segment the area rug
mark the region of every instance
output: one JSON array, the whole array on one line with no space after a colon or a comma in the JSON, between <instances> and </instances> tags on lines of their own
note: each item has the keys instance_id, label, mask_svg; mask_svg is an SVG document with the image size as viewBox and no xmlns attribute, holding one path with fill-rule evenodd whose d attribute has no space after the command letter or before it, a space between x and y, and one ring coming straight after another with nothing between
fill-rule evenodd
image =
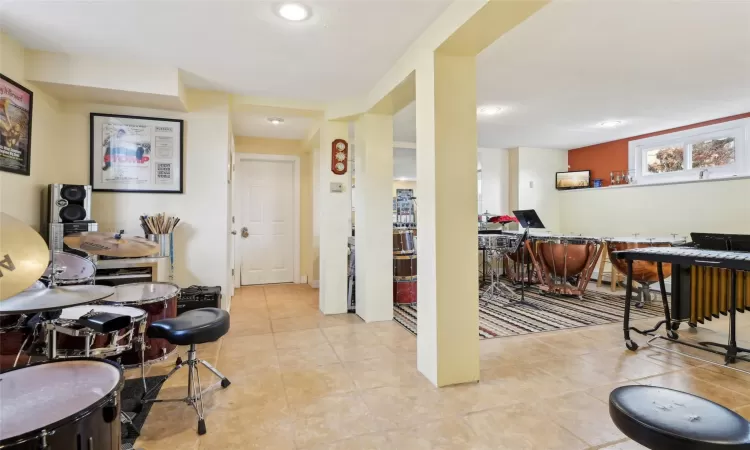
<instances>
[{"instance_id":1,"label":"area rug","mask_svg":"<svg viewBox=\"0 0 750 450\"><path fill-rule=\"evenodd\" d=\"M133 426L124 423L121 425L122 441L122 449L132 448L139 435L153 404L154 403L146 403L141 410L132 420ZM144 388L141 378L130 379L125 381L121 396L122 400L122 411L128 413L134 411L144 392ZM150 389L166 378L166 376L145 377L147 388ZM159 388L153 394L154 398L158 394Z\"/></svg>"},{"instance_id":2,"label":"area rug","mask_svg":"<svg viewBox=\"0 0 750 450\"><path fill-rule=\"evenodd\" d=\"M625 302L623 294L611 294L590 290L585 293L582 300L574 297L553 296L542 292L534 287L526 289L525 298L528 305L518 304L511 304L510 295L486 302L480 299L479 312L479 338L484 339L526 334L613 323L622 321ZM417 304L412 305L394 305L394 319L415 335L417 328ZM631 320L635 320L663 316L663 309L660 298L655 294L653 301L642 308L631 307Z\"/></svg>"}]
</instances>

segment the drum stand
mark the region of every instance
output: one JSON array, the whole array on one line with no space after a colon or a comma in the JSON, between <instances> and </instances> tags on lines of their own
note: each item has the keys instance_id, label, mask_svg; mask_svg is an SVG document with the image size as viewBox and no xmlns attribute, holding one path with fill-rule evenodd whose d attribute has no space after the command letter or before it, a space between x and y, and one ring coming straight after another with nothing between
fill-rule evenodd
<instances>
[{"instance_id":1,"label":"drum stand","mask_svg":"<svg viewBox=\"0 0 750 450\"><path fill-rule=\"evenodd\" d=\"M503 257L506 252L499 250L494 250L490 249L489 252L490 263L488 263L491 282L487 288L482 294L480 298L484 303L485 305L496 298L503 298L503 292L506 291L510 294L510 299L516 299L518 296L509 286L501 281L501 269ZM492 261L493 256L496 264L493 266ZM516 300L509 300L513 303L517 303Z\"/></svg>"}]
</instances>

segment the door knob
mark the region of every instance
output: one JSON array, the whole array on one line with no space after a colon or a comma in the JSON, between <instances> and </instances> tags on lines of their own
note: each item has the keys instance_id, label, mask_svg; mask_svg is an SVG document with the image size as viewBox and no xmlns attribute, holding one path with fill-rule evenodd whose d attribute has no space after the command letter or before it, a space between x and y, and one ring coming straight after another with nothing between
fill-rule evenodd
<instances>
[{"instance_id":1,"label":"door knob","mask_svg":"<svg viewBox=\"0 0 750 450\"><path fill-rule=\"evenodd\" d=\"M249 232L247 227L242 227L241 232L241 234L242 238L246 238L249 236Z\"/></svg>"}]
</instances>

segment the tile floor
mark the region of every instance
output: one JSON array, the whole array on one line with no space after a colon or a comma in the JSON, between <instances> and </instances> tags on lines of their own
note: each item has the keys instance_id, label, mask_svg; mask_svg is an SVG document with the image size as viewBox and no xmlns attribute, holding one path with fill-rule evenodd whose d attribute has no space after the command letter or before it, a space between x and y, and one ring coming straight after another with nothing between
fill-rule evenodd
<instances>
[{"instance_id":1,"label":"tile floor","mask_svg":"<svg viewBox=\"0 0 750 450\"><path fill-rule=\"evenodd\" d=\"M619 324L481 341L481 383L436 389L416 371L416 338L394 322L366 324L353 315L322 316L317 309L317 291L303 286L281 285L242 288L233 300L230 333L219 342L200 346L199 356L215 365L233 381L229 388L221 391L208 371L201 371L201 380L215 383L206 400L208 435L197 436L195 413L184 404L155 404L135 446L148 450L302 449L369 450L385 449L610 450L633 450L645 448L624 437L610 421L606 401L610 391L620 385L636 383L678 388L717 401L750 418L750 376L649 347L633 353L624 348ZM698 329L682 330L682 337L721 340L728 321L721 319ZM182 396L188 379L183 375L170 380L161 391L162 398ZM750 318L740 314L740 337L750 338ZM171 366L167 363L150 367L149 376L167 372Z\"/></svg>"}]
</instances>

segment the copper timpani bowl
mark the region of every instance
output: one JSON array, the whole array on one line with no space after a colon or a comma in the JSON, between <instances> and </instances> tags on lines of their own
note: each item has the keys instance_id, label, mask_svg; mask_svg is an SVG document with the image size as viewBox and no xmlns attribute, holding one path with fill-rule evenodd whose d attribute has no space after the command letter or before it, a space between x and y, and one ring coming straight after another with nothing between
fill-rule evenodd
<instances>
[{"instance_id":1,"label":"copper timpani bowl","mask_svg":"<svg viewBox=\"0 0 750 450\"><path fill-rule=\"evenodd\" d=\"M646 237L642 238L615 238L605 238L607 245L608 257L612 264L618 271L627 276L627 261L623 259L619 259L613 256L613 252L639 248L656 247L669 247L683 243L685 241L672 238L650 238ZM633 281L640 283L649 283L658 282L657 263L645 261L634 261L632 272ZM671 264L663 263L663 274L665 278L671 276Z\"/></svg>"},{"instance_id":2,"label":"copper timpani bowl","mask_svg":"<svg viewBox=\"0 0 750 450\"><path fill-rule=\"evenodd\" d=\"M566 278L575 276L583 272L589 263L590 258L596 253L600 239L577 236L551 236L544 238L539 238L537 245L537 251L538 257L544 265L546 270L553 275L560 275Z\"/></svg>"}]
</instances>

